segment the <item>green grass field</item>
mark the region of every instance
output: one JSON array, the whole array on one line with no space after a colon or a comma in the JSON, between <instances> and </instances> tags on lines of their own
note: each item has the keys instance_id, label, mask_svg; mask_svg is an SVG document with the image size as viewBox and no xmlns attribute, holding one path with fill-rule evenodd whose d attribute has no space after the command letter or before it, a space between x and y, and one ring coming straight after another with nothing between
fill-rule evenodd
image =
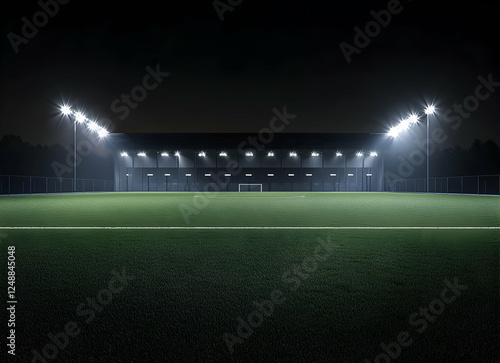
<instances>
[{"instance_id":1,"label":"green grass field","mask_svg":"<svg viewBox=\"0 0 500 363\"><path fill-rule=\"evenodd\" d=\"M269 361L328 362L493 362L499 360L499 279L500 201L499 197L376 193L221 193L208 195L192 193L98 193L94 194L0 196L0 237L3 260L7 266L8 246L15 246L16 268L16 358L11 361L32 362L37 352L41 354L37 362L157 362L161 361L200 362L265 362ZM338 227L419 227L411 229L334 229ZM228 229L223 227L283 227L279 229ZM27 229L23 227L77 227L73 229ZM180 227L184 229L134 229L130 227ZM7 271L4 266L1 277L7 292ZM446 229L426 229L421 227L451 227ZM131 229L107 229L103 227L126 227ZM286 227L332 227L291 229ZM217 229L195 229L199 227L221 227ZM2 357L11 357L2 349ZM467 230L452 227L475 227Z\"/></svg>"}]
</instances>

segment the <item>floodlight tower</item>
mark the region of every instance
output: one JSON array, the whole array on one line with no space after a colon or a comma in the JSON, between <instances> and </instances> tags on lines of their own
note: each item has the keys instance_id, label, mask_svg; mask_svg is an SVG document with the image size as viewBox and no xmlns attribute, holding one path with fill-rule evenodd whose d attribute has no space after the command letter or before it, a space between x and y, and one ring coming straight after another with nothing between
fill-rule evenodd
<instances>
[{"instance_id":1,"label":"floodlight tower","mask_svg":"<svg viewBox=\"0 0 500 363\"><path fill-rule=\"evenodd\" d=\"M103 138L107 136L109 132L104 128L100 126L94 121L92 121L86 117L83 113L78 111L74 111L70 106L66 105L62 105L60 108L60 112L65 116L72 116L74 119L74 164L73 191L76 192L77 188L77 183L76 179L77 173L77 148L76 144L77 136L77 123L83 123L88 129L97 133L99 138Z\"/></svg>"},{"instance_id":2,"label":"floodlight tower","mask_svg":"<svg viewBox=\"0 0 500 363\"><path fill-rule=\"evenodd\" d=\"M411 114L407 119L401 120L399 124L393 127L388 131L388 135L394 138L398 136L401 131L408 129L412 125L418 123L419 120L417 114ZM426 192L429 193L429 131L429 121L430 115L435 113L435 105L428 105L424 111L427 117L427 124L426 137L427 141L426 150L427 167L426 174Z\"/></svg>"},{"instance_id":3,"label":"floodlight tower","mask_svg":"<svg viewBox=\"0 0 500 363\"><path fill-rule=\"evenodd\" d=\"M424 111L427 117L427 130L426 157L426 161L427 165L426 174L426 192L429 193L429 119L430 115L435 113L435 106L433 105L428 105Z\"/></svg>"}]
</instances>

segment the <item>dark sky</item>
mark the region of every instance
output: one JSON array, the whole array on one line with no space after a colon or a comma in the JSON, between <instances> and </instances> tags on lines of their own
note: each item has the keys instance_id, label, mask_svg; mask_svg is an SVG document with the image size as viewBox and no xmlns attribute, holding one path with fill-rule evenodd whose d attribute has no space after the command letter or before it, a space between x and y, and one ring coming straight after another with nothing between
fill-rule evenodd
<instances>
[{"instance_id":1,"label":"dark sky","mask_svg":"<svg viewBox=\"0 0 500 363\"><path fill-rule=\"evenodd\" d=\"M2 14L0 135L17 134L29 142L47 144L71 142L72 126L59 118L57 105L65 101L103 123L113 132L255 132L269 125L273 108L284 109L298 117L286 128L285 132L384 132L401 117L410 112L421 110L424 103L435 101L439 112L434 124L444 124L451 144L469 145L476 138L500 142L500 87L474 111L454 131L441 119L446 110L474 95L479 75L500 82L498 50L498 11L495 2L445 2L401 1L402 12L393 15L389 23L348 63L340 48L342 41L354 45L355 27L364 28L373 18L370 12L388 9L388 1L352 2L314 1L243 1L220 19L211 1L71 1L60 8L38 32L15 52L9 38L9 32L22 36L23 16L31 20L42 9L36 0L8 2ZM158 64L161 71L171 73L124 117L124 112L113 112L112 103L143 83L147 67L156 68Z\"/></svg>"}]
</instances>

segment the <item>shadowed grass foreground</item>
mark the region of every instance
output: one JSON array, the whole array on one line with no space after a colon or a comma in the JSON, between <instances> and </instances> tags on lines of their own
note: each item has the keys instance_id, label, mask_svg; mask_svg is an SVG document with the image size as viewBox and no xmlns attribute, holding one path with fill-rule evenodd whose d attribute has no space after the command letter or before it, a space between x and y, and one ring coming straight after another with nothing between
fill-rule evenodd
<instances>
[{"instance_id":1,"label":"shadowed grass foreground","mask_svg":"<svg viewBox=\"0 0 500 363\"><path fill-rule=\"evenodd\" d=\"M407 332L406 347L402 347L397 359L402 362L488 362L498 360L499 254L499 231L427 231L411 230L387 231L241 230L183 231L3 230L2 253L6 262L8 245L16 245L17 327L17 361L31 361L35 350L42 354L45 346L53 343L47 335L61 333L70 321L80 330L50 361L74 362L205 361L316 361L371 362L384 351L381 345L396 341L401 332ZM371 194L334 195L319 193L299 200L301 207L292 207L291 200L225 199L213 200L193 218L193 224L254 225L259 222L293 225L400 225L405 223L433 225L498 225L498 198L409 195ZM178 211L178 206L163 194L106 194L0 198L1 225L113 225L154 223L158 225L182 225L178 214L162 220L165 210ZM114 280L115 273L128 275L125 286ZM168 194L185 202L193 199L193 195ZM265 305L264 300L274 300L279 292L279 303ZM462 287L453 293L445 281ZM429 210L425 219L417 214L416 210ZM274 217L279 208L288 218ZM6 280L5 268L1 278Z\"/></svg>"}]
</instances>

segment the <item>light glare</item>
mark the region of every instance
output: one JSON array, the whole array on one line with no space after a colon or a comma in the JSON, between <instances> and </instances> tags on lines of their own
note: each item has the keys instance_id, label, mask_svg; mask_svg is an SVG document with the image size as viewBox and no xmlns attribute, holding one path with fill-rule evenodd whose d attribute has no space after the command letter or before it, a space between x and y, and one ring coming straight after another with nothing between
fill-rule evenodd
<instances>
[{"instance_id":1,"label":"light glare","mask_svg":"<svg viewBox=\"0 0 500 363\"><path fill-rule=\"evenodd\" d=\"M409 118L408 119L402 120L399 126L401 130L405 130L409 128L411 124L411 122Z\"/></svg>"},{"instance_id":2,"label":"light glare","mask_svg":"<svg viewBox=\"0 0 500 363\"><path fill-rule=\"evenodd\" d=\"M61 106L60 110L64 115L68 115L72 113L72 111L70 107L66 105L62 105L64 106Z\"/></svg>"},{"instance_id":3,"label":"light glare","mask_svg":"<svg viewBox=\"0 0 500 363\"><path fill-rule=\"evenodd\" d=\"M103 138L107 136L109 134L107 130L101 127L100 128L97 132L99 137L99 138Z\"/></svg>"},{"instance_id":4,"label":"light glare","mask_svg":"<svg viewBox=\"0 0 500 363\"><path fill-rule=\"evenodd\" d=\"M408 118L408 122L412 124L418 123L418 116L414 114L411 114Z\"/></svg>"},{"instance_id":5,"label":"light glare","mask_svg":"<svg viewBox=\"0 0 500 363\"><path fill-rule=\"evenodd\" d=\"M94 121L90 121L87 126L88 126L88 128L92 131L97 131L99 129L99 125L95 122Z\"/></svg>"},{"instance_id":6,"label":"light glare","mask_svg":"<svg viewBox=\"0 0 500 363\"><path fill-rule=\"evenodd\" d=\"M80 112L76 112L74 116L75 116L76 121L80 123L85 121L86 120L86 116L82 113Z\"/></svg>"},{"instance_id":7,"label":"light glare","mask_svg":"<svg viewBox=\"0 0 500 363\"><path fill-rule=\"evenodd\" d=\"M435 107L434 105L430 105L426 107L425 112L427 115L434 114L435 112Z\"/></svg>"}]
</instances>

